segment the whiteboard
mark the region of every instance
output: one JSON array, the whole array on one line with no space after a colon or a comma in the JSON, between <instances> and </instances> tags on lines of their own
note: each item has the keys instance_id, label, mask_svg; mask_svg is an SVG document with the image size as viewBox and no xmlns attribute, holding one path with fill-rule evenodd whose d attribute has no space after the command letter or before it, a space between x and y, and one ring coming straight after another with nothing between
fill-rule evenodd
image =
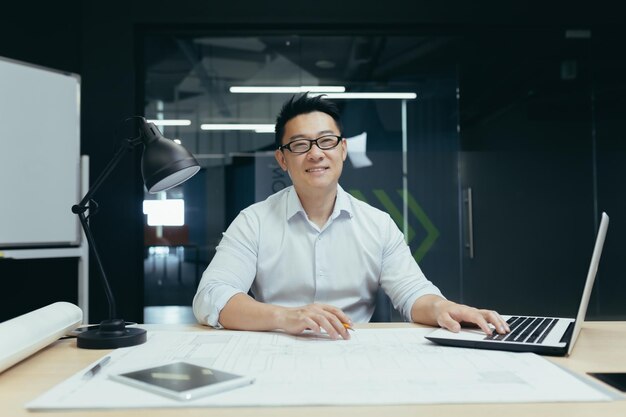
<instances>
[{"instance_id":1,"label":"whiteboard","mask_svg":"<svg viewBox=\"0 0 626 417\"><path fill-rule=\"evenodd\" d=\"M76 215L71 212L71 207L80 200L80 77L75 74L65 73L0 57L0 248L78 245L80 240L80 226Z\"/></svg>"}]
</instances>

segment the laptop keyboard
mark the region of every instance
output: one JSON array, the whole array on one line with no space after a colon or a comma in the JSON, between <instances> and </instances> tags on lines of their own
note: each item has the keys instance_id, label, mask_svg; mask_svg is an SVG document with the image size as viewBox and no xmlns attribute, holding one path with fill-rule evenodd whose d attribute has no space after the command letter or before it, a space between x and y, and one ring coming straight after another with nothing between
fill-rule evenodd
<instances>
[{"instance_id":1,"label":"laptop keyboard","mask_svg":"<svg viewBox=\"0 0 626 417\"><path fill-rule=\"evenodd\" d=\"M518 316L507 319L511 331L507 334L499 334L494 332L491 336L487 336L484 340L495 340L522 343L542 343L545 338L554 327L558 319L535 317L529 317Z\"/></svg>"}]
</instances>

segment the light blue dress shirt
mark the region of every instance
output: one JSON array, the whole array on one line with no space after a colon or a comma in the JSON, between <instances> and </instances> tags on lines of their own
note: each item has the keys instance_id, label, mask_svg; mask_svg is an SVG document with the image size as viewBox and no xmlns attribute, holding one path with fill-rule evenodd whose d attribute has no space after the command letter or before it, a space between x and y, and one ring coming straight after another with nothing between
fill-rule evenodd
<instances>
[{"instance_id":1,"label":"light blue dress shirt","mask_svg":"<svg viewBox=\"0 0 626 417\"><path fill-rule=\"evenodd\" d=\"M315 303L329 304L341 309L356 323L369 321L373 314L377 290L380 285L392 301L393 305L407 320L411 322L411 308L416 299L425 294L442 295L437 287L427 280L411 254L402 234L388 214L353 197L338 186L334 209L328 221L321 229L308 218L292 185L243 210L235 219L224 234L213 259L204 273L193 301L193 312L200 323L221 327L218 321L220 312L232 296L251 290L256 300L264 303L292 307Z\"/></svg>"}]
</instances>

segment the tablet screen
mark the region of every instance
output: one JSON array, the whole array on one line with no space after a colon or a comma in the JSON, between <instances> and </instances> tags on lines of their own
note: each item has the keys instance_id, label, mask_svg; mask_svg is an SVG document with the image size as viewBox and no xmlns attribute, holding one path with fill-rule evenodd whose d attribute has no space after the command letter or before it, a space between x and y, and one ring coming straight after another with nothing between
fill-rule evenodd
<instances>
[{"instance_id":1,"label":"tablet screen","mask_svg":"<svg viewBox=\"0 0 626 417\"><path fill-rule=\"evenodd\" d=\"M254 379L184 362L176 362L111 376L115 380L179 399L190 399L205 395L212 394L252 383Z\"/></svg>"},{"instance_id":2,"label":"tablet screen","mask_svg":"<svg viewBox=\"0 0 626 417\"><path fill-rule=\"evenodd\" d=\"M199 366L184 362L177 362L169 364L122 374L120 376L138 381L165 389L177 392L181 392L188 391L232 380L242 378L240 376Z\"/></svg>"}]
</instances>

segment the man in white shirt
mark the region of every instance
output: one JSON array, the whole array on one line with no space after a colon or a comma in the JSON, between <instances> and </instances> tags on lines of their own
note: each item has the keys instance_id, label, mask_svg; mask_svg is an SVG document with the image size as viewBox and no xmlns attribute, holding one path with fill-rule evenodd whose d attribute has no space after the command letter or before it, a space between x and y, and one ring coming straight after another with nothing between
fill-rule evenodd
<instances>
[{"instance_id":1,"label":"man in white shirt","mask_svg":"<svg viewBox=\"0 0 626 417\"><path fill-rule=\"evenodd\" d=\"M506 321L495 311L477 309L446 300L435 285L427 280L412 256L402 234L388 214L352 197L339 186L338 182L347 153L346 140L342 137L338 110L333 103L320 97L309 97L305 94L286 102L277 118L275 158L282 169L288 172L293 185L243 210L225 232L212 261L204 273L193 302L194 314L200 323L232 329L261 331L266 330L281 330L295 335L309 329L315 332L325 332L333 339L350 337L347 328L354 322L368 322L373 314L377 289L381 286L407 321L440 326L457 332L462 322L473 323L490 335L490 322L500 334L510 331Z\"/></svg>"}]
</instances>

